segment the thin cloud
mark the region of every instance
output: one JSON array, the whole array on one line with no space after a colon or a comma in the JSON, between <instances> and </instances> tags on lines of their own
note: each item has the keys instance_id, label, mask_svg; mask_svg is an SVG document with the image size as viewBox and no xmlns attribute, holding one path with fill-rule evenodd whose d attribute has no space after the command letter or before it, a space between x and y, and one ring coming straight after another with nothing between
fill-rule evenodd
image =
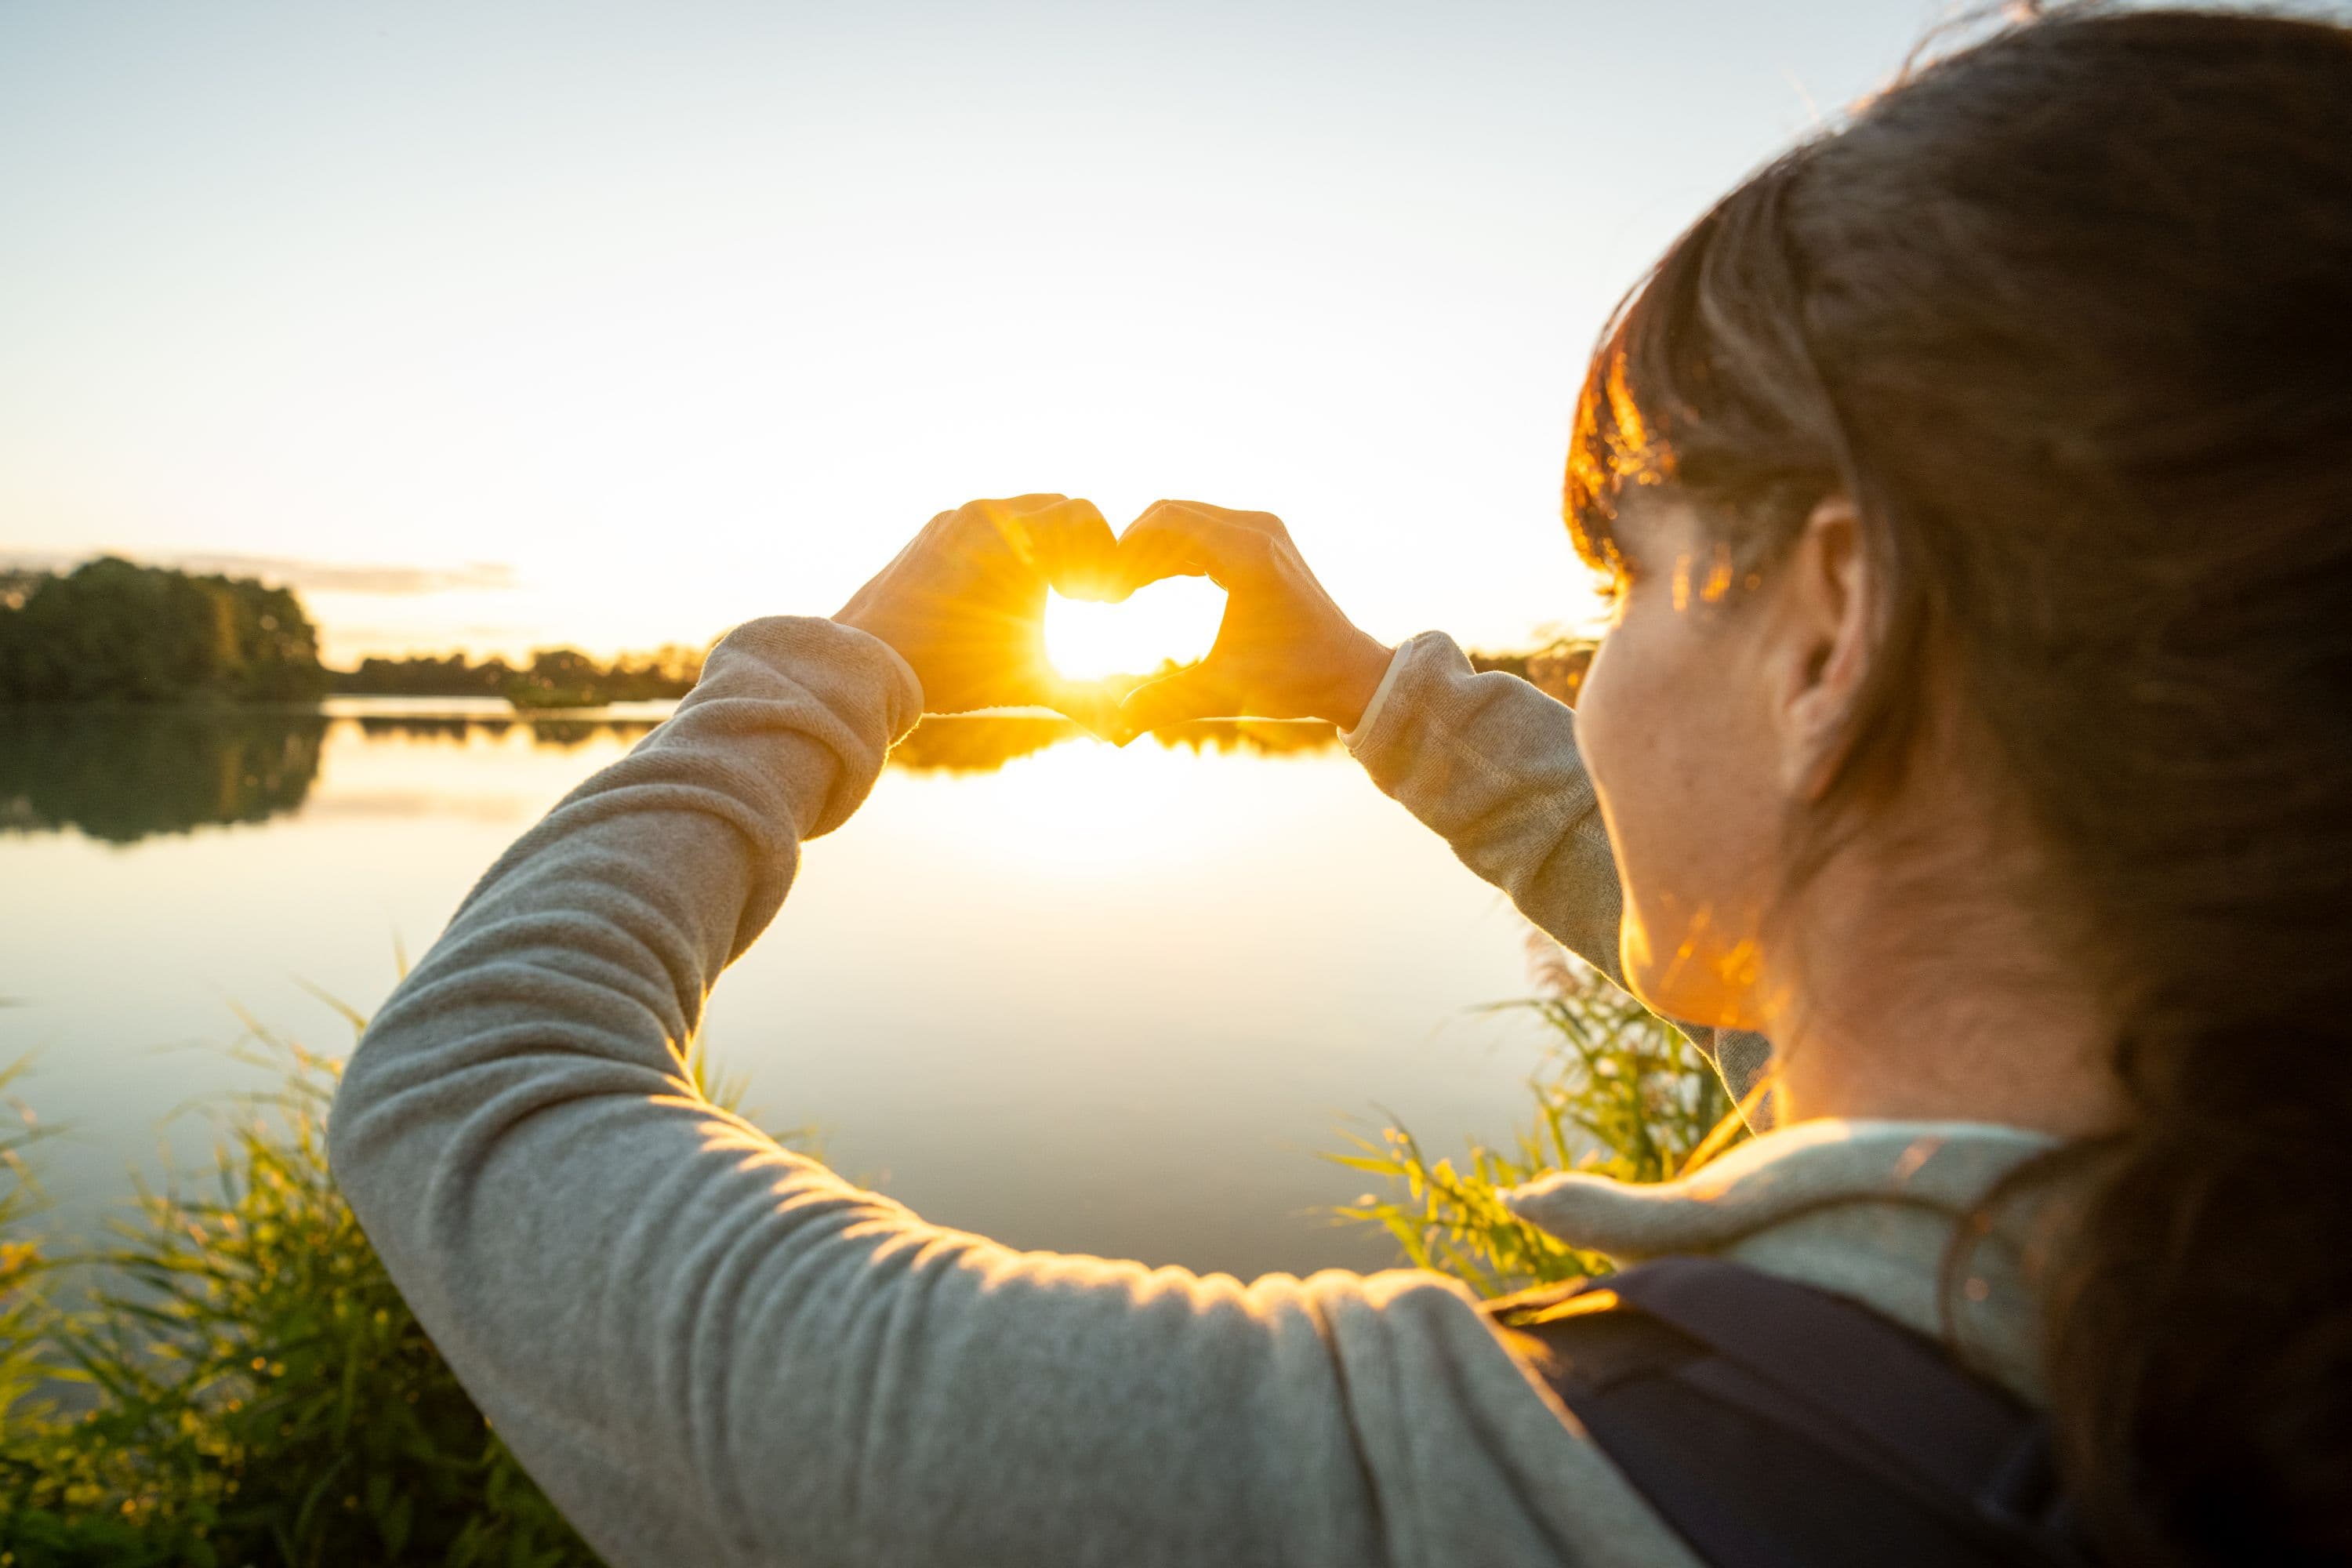
<instances>
[{"instance_id":1,"label":"thin cloud","mask_svg":"<svg viewBox=\"0 0 2352 1568\"><path fill-rule=\"evenodd\" d=\"M413 597L452 591L495 591L517 588L520 583L514 566L500 563L470 563L446 567L320 562L289 557L230 553L121 553L128 558L199 574L257 578L277 584L310 591ZM61 572L102 552L0 552L0 570Z\"/></svg>"}]
</instances>

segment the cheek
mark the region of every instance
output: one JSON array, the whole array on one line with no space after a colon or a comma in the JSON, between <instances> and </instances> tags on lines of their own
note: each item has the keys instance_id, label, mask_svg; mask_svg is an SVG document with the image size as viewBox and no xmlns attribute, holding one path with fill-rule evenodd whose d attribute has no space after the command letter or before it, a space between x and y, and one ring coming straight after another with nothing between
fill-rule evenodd
<instances>
[{"instance_id":1,"label":"cheek","mask_svg":"<svg viewBox=\"0 0 2352 1568\"><path fill-rule=\"evenodd\" d=\"M1738 1026L1748 1022L1753 1006L1741 994L1753 979L1752 932L1759 906L1755 868L1764 861L1773 805L1764 759L1750 755L1751 716L1744 710L1748 689L1737 666L1738 639L1723 629L1698 626L1687 616L1667 612L1651 617L1630 615L1608 639L1588 675L1578 710L1579 737L1603 810L1625 895L1622 955L1629 983L1643 1000L1660 1012L1696 1023Z\"/></svg>"},{"instance_id":2,"label":"cheek","mask_svg":"<svg viewBox=\"0 0 2352 1568\"><path fill-rule=\"evenodd\" d=\"M1675 868L1692 858L1691 838L1709 768L1705 752L1705 694L1685 671L1690 657L1672 627L1655 628L1631 620L1612 634L1591 665L1578 710L1579 735L1630 894L1665 891L1662 885L1680 879Z\"/></svg>"}]
</instances>

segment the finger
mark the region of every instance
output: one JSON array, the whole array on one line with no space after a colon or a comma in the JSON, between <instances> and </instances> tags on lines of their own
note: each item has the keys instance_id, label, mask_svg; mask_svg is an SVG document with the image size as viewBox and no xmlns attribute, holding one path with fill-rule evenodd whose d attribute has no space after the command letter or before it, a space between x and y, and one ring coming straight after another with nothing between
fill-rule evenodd
<instances>
[{"instance_id":1,"label":"finger","mask_svg":"<svg viewBox=\"0 0 2352 1568\"><path fill-rule=\"evenodd\" d=\"M1066 500L1059 494L1039 492L1011 498L974 500L950 516L976 521L1001 542L1009 554L1024 568L1034 570L1036 563L1026 524L1030 516Z\"/></svg>"},{"instance_id":2,"label":"finger","mask_svg":"<svg viewBox=\"0 0 2352 1568\"><path fill-rule=\"evenodd\" d=\"M1076 682L1049 676L1041 683L1034 696L1037 701L1062 713L1095 735L1121 744L1129 738L1118 709L1124 695L1141 682L1126 677Z\"/></svg>"},{"instance_id":3,"label":"finger","mask_svg":"<svg viewBox=\"0 0 2352 1568\"><path fill-rule=\"evenodd\" d=\"M1073 598L1108 600L1125 597L1116 574L1117 544L1106 520L1092 501L1071 499L1019 519L1029 539L1034 567L1055 589Z\"/></svg>"},{"instance_id":4,"label":"finger","mask_svg":"<svg viewBox=\"0 0 2352 1568\"><path fill-rule=\"evenodd\" d=\"M1195 720L1231 716L1238 707L1236 694L1213 665L1206 663L1147 683L1136 689L1118 707L1116 742L1122 745L1141 733Z\"/></svg>"},{"instance_id":5,"label":"finger","mask_svg":"<svg viewBox=\"0 0 2352 1568\"><path fill-rule=\"evenodd\" d=\"M1143 511L1118 540L1118 578L1127 591L1174 575L1204 575L1227 590L1263 558L1270 541L1266 534L1234 520L1239 515L1190 502L1162 500Z\"/></svg>"},{"instance_id":6,"label":"finger","mask_svg":"<svg viewBox=\"0 0 2352 1568\"><path fill-rule=\"evenodd\" d=\"M1065 502L1068 498L1060 493L1049 492L1036 492L1013 497L975 500L967 503L964 510L1003 517L1013 517L1045 510Z\"/></svg>"}]
</instances>

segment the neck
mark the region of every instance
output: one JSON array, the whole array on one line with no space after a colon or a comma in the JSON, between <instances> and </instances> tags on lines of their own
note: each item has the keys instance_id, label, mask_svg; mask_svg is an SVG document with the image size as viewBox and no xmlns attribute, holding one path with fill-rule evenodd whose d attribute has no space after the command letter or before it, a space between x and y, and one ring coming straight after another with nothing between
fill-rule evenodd
<instances>
[{"instance_id":1,"label":"neck","mask_svg":"<svg viewBox=\"0 0 2352 1568\"><path fill-rule=\"evenodd\" d=\"M1945 875L1891 872L1886 862L1841 856L1811 884L1785 949L1792 961L1774 989L1789 1000L1771 1017L1781 1115L1788 1120L1830 1117L1973 1121L2013 1125L2071 1139L2116 1127L2125 1109L2108 1055L2113 1026L2084 968L2067 963L2020 899L1991 896L1984 862L1948 867Z\"/></svg>"}]
</instances>

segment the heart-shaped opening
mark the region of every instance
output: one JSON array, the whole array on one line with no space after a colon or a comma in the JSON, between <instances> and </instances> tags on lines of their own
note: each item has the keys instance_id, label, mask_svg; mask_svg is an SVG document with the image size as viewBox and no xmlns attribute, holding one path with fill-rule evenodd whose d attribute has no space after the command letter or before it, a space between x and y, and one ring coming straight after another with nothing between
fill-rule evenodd
<instances>
[{"instance_id":1,"label":"heart-shaped opening","mask_svg":"<svg viewBox=\"0 0 2352 1568\"><path fill-rule=\"evenodd\" d=\"M1225 606L1226 594L1203 578L1178 577L1146 585L1119 604L1072 600L1053 593L1047 597L1044 624L1046 658L1056 674L1069 681L1096 681L1116 677L1145 677L1200 660L1213 646Z\"/></svg>"}]
</instances>

